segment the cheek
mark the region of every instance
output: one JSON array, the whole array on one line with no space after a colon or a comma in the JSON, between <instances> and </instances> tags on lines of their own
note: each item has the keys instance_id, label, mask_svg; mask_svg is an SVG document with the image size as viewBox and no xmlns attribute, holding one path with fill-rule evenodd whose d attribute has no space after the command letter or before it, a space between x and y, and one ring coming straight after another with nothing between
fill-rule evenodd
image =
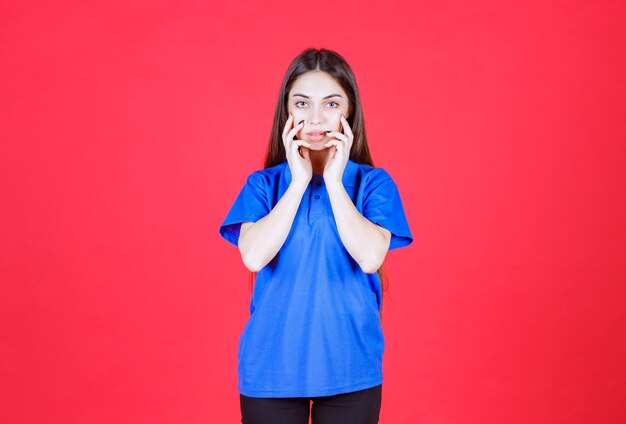
<instances>
[{"instance_id":1,"label":"cheek","mask_svg":"<svg viewBox=\"0 0 626 424\"><path fill-rule=\"evenodd\" d=\"M294 118L293 126L295 127L300 121L305 120L306 123L307 114L302 111L297 109L293 109L295 110L290 111ZM295 134L298 139L302 139L304 133L302 132L303 126L302 129Z\"/></svg>"},{"instance_id":2,"label":"cheek","mask_svg":"<svg viewBox=\"0 0 626 424\"><path fill-rule=\"evenodd\" d=\"M296 123L300 121L301 120L306 118L306 113L303 111L299 109L295 109L291 111L291 113L296 119Z\"/></svg>"},{"instance_id":3,"label":"cheek","mask_svg":"<svg viewBox=\"0 0 626 424\"><path fill-rule=\"evenodd\" d=\"M342 126L341 121L341 116L342 112L340 111L339 111L334 115L332 120L333 124L333 127L335 131L341 131ZM344 115L345 117L345 112Z\"/></svg>"}]
</instances>

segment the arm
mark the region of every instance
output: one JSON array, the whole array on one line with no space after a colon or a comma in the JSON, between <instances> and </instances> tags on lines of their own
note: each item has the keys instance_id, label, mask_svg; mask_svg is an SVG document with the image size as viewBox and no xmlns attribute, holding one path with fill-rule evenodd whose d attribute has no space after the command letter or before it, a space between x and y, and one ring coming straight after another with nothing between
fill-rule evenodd
<instances>
[{"instance_id":1,"label":"arm","mask_svg":"<svg viewBox=\"0 0 626 424\"><path fill-rule=\"evenodd\" d=\"M327 188L335 220L341 240L349 253L360 266L365 273L375 273L382 263L390 245L391 234L389 230L371 222L360 213L353 204L342 183L327 183Z\"/></svg>"},{"instance_id":2,"label":"arm","mask_svg":"<svg viewBox=\"0 0 626 424\"><path fill-rule=\"evenodd\" d=\"M289 233L303 195L306 190L307 184L292 182L287 190L269 214L255 222L245 222L241 224L238 246L245 266L252 272L257 272L265 266L273 259L284 243Z\"/></svg>"}]
</instances>

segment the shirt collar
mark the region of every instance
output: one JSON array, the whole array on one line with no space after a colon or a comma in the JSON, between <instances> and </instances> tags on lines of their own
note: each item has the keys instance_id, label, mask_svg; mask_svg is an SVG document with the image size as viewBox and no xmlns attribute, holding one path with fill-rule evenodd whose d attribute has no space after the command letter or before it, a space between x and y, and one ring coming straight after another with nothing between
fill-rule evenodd
<instances>
[{"instance_id":1,"label":"shirt collar","mask_svg":"<svg viewBox=\"0 0 626 424\"><path fill-rule=\"evenodd\" d=\"M344 186L349 187L347 186L354 187L356 183L356 179L359 167L357 163L348 158L344 171L342 178L342 182ZM283 161L284 169L284 177L287 183L291 183L291 175L290 168L287 161ZM317 178L315 174L313 174L313 179Z\"/></svg>"}]
</instances>

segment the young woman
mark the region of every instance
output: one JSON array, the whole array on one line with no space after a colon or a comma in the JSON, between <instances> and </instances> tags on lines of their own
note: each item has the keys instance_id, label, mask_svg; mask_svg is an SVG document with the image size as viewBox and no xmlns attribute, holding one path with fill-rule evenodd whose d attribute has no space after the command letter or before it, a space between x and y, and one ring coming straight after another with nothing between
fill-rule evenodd
<instances>
[{"instance_id":1,"label":"young woman","mask_svg":"<svg viewBox=\"0 0 626 424\"><path fill-rule=\"evenodd\" d=\"M382 291L382 262L388 250L409 245L413 241L396 184L383 168L375 168L368 149L361 103L354 74L345 60L338 53L324 49L307 49L295 58L288 68L280 90L264 168L250 174L218 231L225 239L239 248L244 265L256 275L250 306L250 316L240 337L238 349L238 383L243 424L307 424L311 413L313 424L348 423L377 423L381 406L383 338L381 323Z\"/></svg>"}]
</instances>

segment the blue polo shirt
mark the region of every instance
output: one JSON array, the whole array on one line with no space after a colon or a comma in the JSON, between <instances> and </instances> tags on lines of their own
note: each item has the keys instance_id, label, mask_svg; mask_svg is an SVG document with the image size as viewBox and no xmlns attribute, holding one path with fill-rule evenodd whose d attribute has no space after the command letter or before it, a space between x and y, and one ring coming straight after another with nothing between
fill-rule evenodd
<instances>
[{"instance_id":1,"label":"blue polo shirt","mask_svg":"<svg viewBox=\"0 0 626 424\"><path fill-rule=\"evenodd\" d=\"M239 339L238 352L238 389L241 394L252 397L310 397L334 395L373 387L382 383L382 359L384 348L384 337L380 321L381 283L377 273L365 273L344 247L337 228L323 177L314 174L303 196L289 234L276 256L257 273L250 305L250 316ZM392 232L389 250L409 245L413 241L397 186L385 169L357 163L349 159L342 178L343 185L358 211L366 218ZM275 166L255 171L250 174L219 229L219 234L237 247L241 222L256 222L270 212L288 188L291 178L289 163L285 161Z\"/></svg>"}]
</instances>

